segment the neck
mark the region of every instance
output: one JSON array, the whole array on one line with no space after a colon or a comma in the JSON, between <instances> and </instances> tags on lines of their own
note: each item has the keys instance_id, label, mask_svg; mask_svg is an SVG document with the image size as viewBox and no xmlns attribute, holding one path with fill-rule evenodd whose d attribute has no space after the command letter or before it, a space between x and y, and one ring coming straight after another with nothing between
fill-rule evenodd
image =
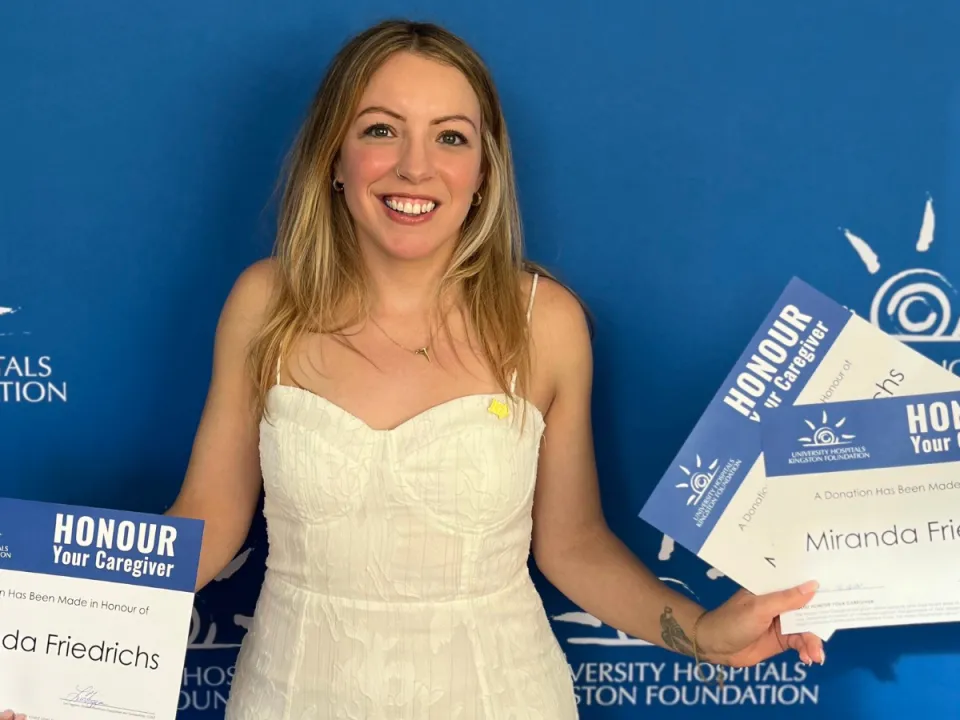
<instances>
[{"instance_id":1,"label":"neck","mask_svg":"<svg viewBox=\"0 0 960 720\"><path fill-rule=\"evenodd\" d=\"M371 303L374 314L379 317L390 316L422 317L431 315L440 311L437 294L440 283L449 262L450 253L441 251L432 256L420 259L400 261L377 254L377 257L369 257L375 253L364 253L371 286Z\"/></svg>"}]
</instances>

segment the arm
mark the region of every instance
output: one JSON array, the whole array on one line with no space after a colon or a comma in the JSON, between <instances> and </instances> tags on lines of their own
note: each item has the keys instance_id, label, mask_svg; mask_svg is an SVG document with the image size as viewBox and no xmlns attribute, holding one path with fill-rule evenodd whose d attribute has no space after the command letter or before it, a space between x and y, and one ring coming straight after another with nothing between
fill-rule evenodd
<instances>
[{"instance_id":1,"label":"arm","mask_svg":"<svg viewBox=\"0 0 960 720\"><path fill-rule=\"evenodd\" d=\"M681 653L693 655L692 626L704 609L691 600L667 587L648 570L608 528L601 508L591 426L591 403L593 363L589 334L583 313L575 298L554 283L544 282L535 306L534 335L537 359L550 365L538 370L550 376L554 391L547 417L547 430L541 456L534 507L533 553L538 566L548 580L574 603L613 628Z\"/></svg>"},{"instance_id":2,"label":"arm","mask_svg":"<svg viewBox=\"0 0 960 720\"><path fill-rule=\"evenodd\" d=\"M224 306L216 331L211 382L194 443L183 486L167 515L200 519L205 522L196 589L204 587L230 562L240 549L249 531L261 488L258 442L258 420L253 411L253 386L246 364L247 346L260 326L272 288L273 272L270 261L261 261L244 271L235 284Z\"/></svg>"},{"instance_id":3,"label":"arm","mask_svg":"<svg viewBox=\"0 0 960 720\"><path fill-rule=\"evenodd\" d=\"M756 597L742 589L720 607L707 613L697 603L666 586L637 559L607 528L600 502L591 427L592 355L586 322L578 301L558 285L546 281L535 306L534 343L536 359L545 359L537 374L549 378L553 398L548 409L545 443L542 450L534 506L533 554L540 569L552 584L578 606L614 628L682 654L694 656L694 626L702 615L696 636L699 660L746 667L793 647L804 662L823 661L822 641L808 633L783 636L779 628L779 614L805 605L814 596L815 582Z\"/></svg>"}]
</instances>

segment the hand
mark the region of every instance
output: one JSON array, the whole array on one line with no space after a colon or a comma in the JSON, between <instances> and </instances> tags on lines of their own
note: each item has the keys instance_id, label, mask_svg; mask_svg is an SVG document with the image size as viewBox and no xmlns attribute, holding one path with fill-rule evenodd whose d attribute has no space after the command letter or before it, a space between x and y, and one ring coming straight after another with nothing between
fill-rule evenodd
<instances>
[{"instance_id":1,"label":"hand","mask_svg":"<svg viewBox=\"0 0 960 720\"><path fill-rule=\"evenodd\" d=\"M700 622L696 639L702 660L732 667L749 667L791 648L796 650L801 660L808 665L814 662L824 663L823 641L810 633L783 635L780 629L779 615L784 612L801 608L812 599L818 585L812 581L794 588L758 596L743 590L738 591L726 603L705 615Z\"/></svg>"},{"instance_id":2,"label":"hand","mask_svg":"<svg viewBox=\"0 0 960 720\"><path fill-rule=\"evenodd\" d=\"M8 709L0 712L0 720L27 720L26 716L22 714L15 714L14 711Z\"/></svg>"}]
</instances>

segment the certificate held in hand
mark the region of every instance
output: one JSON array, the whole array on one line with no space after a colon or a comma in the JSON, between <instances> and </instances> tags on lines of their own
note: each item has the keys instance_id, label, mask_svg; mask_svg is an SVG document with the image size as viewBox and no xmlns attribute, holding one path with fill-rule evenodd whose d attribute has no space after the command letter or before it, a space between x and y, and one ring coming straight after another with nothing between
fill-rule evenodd
<instances>
[{"instance_id":1,"label":"certificate held in hand","mask_svg":"<svg viewBox=\"0 0 960 720\"><path fill-rule=\"evenodd\" d=\"M784 564L774 543L780 529L780 515L771 510L760 428L781 408L817 405L834 414L830 408L842 401L876 399L878 404L892 397L960 390L960 378L848 310L795 277L769 311L670 464L642 510L640 517L754 594L768 593L789 585L779 570ZM829 623L807 629L826 640L834 629Z\"/></svg>"},{"instance_id":2,"label":"certificate held in hand","mask_svg":"<svg viewBox=\"0 0 960 720\"><path fill-rule=\"evenodd\" d=\"M30 717L60 720L118 717L175 720L182 677L202 538L202 521L0 498L0 703Z\"/></svg>"},{"instance_id":3,"label":"certificate held in hand","mask_svg":"<svg viewBox=\"0 0 960 720\"><path fill-rule=\"evenodd\" d=\"M781 617L784 632L799 632L816 625L848 628L960 621L960 566L955 562L960 548L960 391L883 399L839 402L828 406L790 406L770 413L761 429L768 484L768 511L772 537L779 560L779 577L785 586L813 578L822 586L810 605Z\"/></svg>"}]
</instances>

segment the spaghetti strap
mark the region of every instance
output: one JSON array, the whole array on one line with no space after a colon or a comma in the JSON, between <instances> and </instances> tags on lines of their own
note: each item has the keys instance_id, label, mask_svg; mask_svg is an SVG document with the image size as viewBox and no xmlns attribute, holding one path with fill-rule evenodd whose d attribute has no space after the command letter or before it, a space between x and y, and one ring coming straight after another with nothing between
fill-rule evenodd
<instances>
[{"instance_id":1,"label":"spaghetti strap","mask_svg":"<svg viewBox=\"0 0 960 720\"><path fill-rule=\"evenodd\" d=\"M533 306L537 288L538 285L539 273L534 273L532 279L531 287L526 315L526 320L528 324L531 322ZM515 369L512 374L511 381L511 394L515 393L518 376L517 370Z\"/></svg>"},{"instance_id":2,"label":"spaghetti strap","mask_svg":"<svg viewBox=\"0 0 960 720\"><path fill-rule=\"evenodd\" d=\"M526 316L527 322L530 322L532 315L532 311L538 283L539 275L538 273L534 273L532 279L531 288Z\"/></svg>"}]
</instances>

